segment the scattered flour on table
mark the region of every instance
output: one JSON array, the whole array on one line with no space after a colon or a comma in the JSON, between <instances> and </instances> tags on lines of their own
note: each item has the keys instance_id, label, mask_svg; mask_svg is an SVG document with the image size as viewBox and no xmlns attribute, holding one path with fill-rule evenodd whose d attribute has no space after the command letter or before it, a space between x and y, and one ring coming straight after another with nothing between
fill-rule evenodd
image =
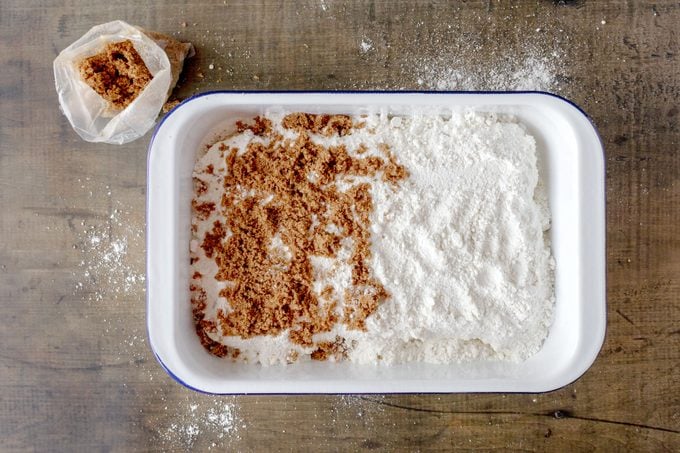
<instances>
[{"instance_id":1,"label":"scattered flour on table","mask_svg":"<svg viewBox=\"0 0 680 453\"><path fill-rule=\"evenodd\" d=\"M77 293L83 293L88 301L101 301L105 299L117 299L126 295L134 289L144 288L145 276L144 270L139 270L139 263L132 262L129 253L132 248L136 250L144 248L144 234L143 225L137 228L128 220L129 212L121 209L113 209L107 222L97 225L86 226L82 223L82 235L75 247L81 251L82 258L79 264L80 272L74 274L77 280L75 289Z\"/></svg>"},{"instance_id":2,"label":"scattered flour on table","mask_svg":"<svg viewBox=\"0 0 680 453\"><path fill-rule=\"evenodd\" d=\"M165 426L160 426L157 430L164 448L191 448L200 445L203 450L222 449L242 439L238 430L246 426L238 414L238 407L235 403L233 398L220 398L212 399L199 396L194 399L193 395L185 404L178 404L176 408L165 407L165 412L170 411L165 422Z\"/></svg>"},{"instance_id":3,"label":"scattered flour on table","mask_svg":"<svg viewBox=\"0 0 680 453\"><path fill-rule=\"evenodd\" d=\"M469 91L537 91L560 92L561 88L558 75L563 67L563 53L558 47L552 48L532 43L518 51L494 56L488 60L475 61L467 55L472 52L468 49L459 53L445 52L435 55L414 55L408 62L411 72L417 76L416 82L419 88L438 90Z\"/></svg>"},{"instance_id":4,"label":"scattered flour on table","mask_svg":"<svg viewBox=\"0 0 680 453\"><path fill-rule=\"evenodd\" d=\"M517 91L526 90L545 91L566 94L571 83L569 59L571 51L583 45L554 21L544 16L538 19L534 17L514 18L516 27L507 31L507 36L491 38L487 33L480 33L479 28L484 24L471 22L463 23L453 21L446 25L434 27L422 22L410 24L417 32L419 39L398 44L387 42L383 47L376 45L372 54L376 58L384 59L384 64L397 69L383 88L397 89L473 91ZM370 32L363 35L364 40L372 40L377 43L384 42L379 35ZM369 82L356 80L357 88L382 88ZM549 20L549 24L542 26L540 19ZM502 45L497 44L499 39L503 41Z\"/></svg>"},{"instance_id":5,"label":"scattered flour on table","mask_svg":"<svg viewBox=\"0 0 680 453\"><path fill-rule=\"evenodd\" d=\"M97 218L97 223L89 224L84 219L79 226L73 225L77 237L73 247L80 255L80 261L72 273L75 280L74 296L79 296L83 301L97 304L102 308L95 311L102 324L102 333L107 337L109 344L116 338L119 342L117 346L117 360L140 364L148 358L149 350L146 344L146 334L143 320L145 283L144 260L144 228L143 215L134 216L129 206L123 206L120 202L111 200L112 207L107 217ZM126 311L139 312L134 321L120 319L121 305L131 299L140 303L127 306ZM103 186L89 191L90 197L103 195L111 196L110 186ZM88 322L97 322L91 315ZM89 183L89 178L78 182ZM83 184L81 188L86 189L87 185Z\"/></svg>"},{"instance_id":6,"label":"scattered flour on table","mask_svg":"<svg viewBox=\"0 0 680 453\"><path fill-rule=\"evenodd\" d=\"M373 44L371 40L366 38L363 38L360 44L360 52L363 54L367 53L372 50L373 50Z\"/></svg>"},{"instance_id":7,"label":"scattered flour on table","mask_svg":"<svg viewBox=\"0 0 680 453\"><path fill-rule=\"evenodd\" d=\"M365 396L361 395L340 395L335 398L335 403L333 407L334 422L341 416L346 416L354 420L360 420L367 424L372 425L375 421L376 416L381 416L385 411L385 406L382 404L385 400L385 396L373 394Z\"/></svg>"}]
</instances>

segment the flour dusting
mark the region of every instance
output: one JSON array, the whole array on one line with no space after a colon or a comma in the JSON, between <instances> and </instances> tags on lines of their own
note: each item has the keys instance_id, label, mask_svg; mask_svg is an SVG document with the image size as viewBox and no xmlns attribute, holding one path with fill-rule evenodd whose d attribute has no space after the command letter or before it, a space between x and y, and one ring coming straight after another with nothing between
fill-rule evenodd
<instances>
[{"instance_id":1,"label":"flour dusting","mask_svg":"<svg viewBox=\"0 0 680 453\"><path fill-rule=\"evenodd\" d=\"M468 57L469 49L459 53L445 52L436 55L414 56L409 63L411 71L417 76L416 83L421 88L443 91L449 90L458 91L538 91L557 92L561 91L560 80L558 75L562 67L562 51L558 48L544 48L536 44L530 44L519 52L495 55L488 59L476 59Z\"/></svg>"},{"instance_id":2,"label":"flour dusting","mask_svg":"<svg viewBox=\"0 0 680 453\"><path fill-rule=\"evenodd\" d=\"M539 349L551 323L554 298L551 254L544 235L551 225L546 194L537 170L535 141L514 118L472 113L454 114L449 118L431 115L403 118L386 116L369 120L367 128L376 130L376 140L389 144L399 162L409 170L409 177L394 194L383 185L374 185L372 191L375 208L373 215L373 269L378 279L385 283L392 297L367 320L367 332L356 336L356 348L349 354L352 360L363 363L379 361L387 363L414 361L437 363L483 358L516 361L525 360Z\"/></svg>"},{"instance_id":3,"label":"flour dusting","mask_svg":"<svg viewBox=\"0 0 680 453\"><path fill-rule=\"evenodd\" d=\"M232 400L216 399L212 401L202 398L200 402L189 402L185 405L180 404L175 408L169 409L166 405L165 410L170 412L170 419L167 426L158 428L158 432L165 448L185 448L190 449L200 442L201 445L207 445L207 450L214 448L221 449L236 441L241 439L238 430L243 426L243 422L237 412L238 408Z\"/></svg>"},{"instance_id":4,"label":"flour dusting","mask_svg":"<svg viewBox=\"0 0 680 453\"><path fill-rule=\"evenodd\" d=\"M87 226L82 222L82 236L75 246L82 253L82 258L79 264L80 272L73 274L77 279L75 289L77 293L83 293L88 301L101 301L106 298L115 299L126 296L131 290L140 288L144 291L145 273L139 270L138 263L132 262L129 256L130 248L144 248L144 233L143 226L135 227L133 223L129 221L130 212L120 208L114 208L109 216L108 221L102 224Z\"/></svg>"},{"instance_id":5,"label":"flour dusting","mask_svg":"<svg viewBox=\"0 0 680 453\"><path fill-rule=\"evenodd\" d=\"M371 40L366 38L363 38L360 44L360 52L363 54L370 52L373 48L373 44Z\"/></svg>"}]
</instances>

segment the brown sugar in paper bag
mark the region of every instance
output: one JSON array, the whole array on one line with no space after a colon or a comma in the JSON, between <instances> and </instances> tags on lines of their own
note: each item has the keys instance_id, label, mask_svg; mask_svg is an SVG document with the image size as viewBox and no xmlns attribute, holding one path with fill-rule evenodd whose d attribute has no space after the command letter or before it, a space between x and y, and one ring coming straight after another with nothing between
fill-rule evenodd
<instances>
[{"instance_id":1,"label":"brown sugar in paper bag","mask_svg":"<svg viewBox=\"0 0 680 453\"><path fill-rule=\"evenodd\" d=\"M54 61L54 76L61 109L77 133L86 141L124 144L141 137L153 126L157 117L178 79L185 59L193 54L193 45L182 43L168 36L153 32L147 32L121 21L114 21L94 27L78 40L62 51Z\"/></svg>"}]
</instances>

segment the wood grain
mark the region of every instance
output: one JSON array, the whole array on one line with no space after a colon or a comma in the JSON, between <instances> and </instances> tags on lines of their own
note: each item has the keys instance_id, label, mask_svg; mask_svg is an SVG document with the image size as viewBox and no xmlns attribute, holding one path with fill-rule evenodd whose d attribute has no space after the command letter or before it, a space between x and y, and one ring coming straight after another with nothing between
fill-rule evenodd
<instances>
[{"instance_id":1,"label":"wood grain","mask_svg":"<svg viewBox=\"0 0 680 453\"><path fill-rule=\"evenodd\" d=\"M673 1L593 1L343 2L332 0L293 2L232 1L222 2L157 1L141 7L139 2L9 1L0 6L0 443L0 450L106 451L216 449L240 451L341 450L590 450L680 451L680 89L680 3ZM502 55L517 56L533 46L545 52L557 52L554 90L581 105L596 123L605 146L607 170L608 331L604 347L593 367L577 382L547 394L520 394L212 397L191 392L174 383L155 362L145 341L144 246L146 152L149 136L123 147L81 142L59 111L50 67L54 56L92 26L118 18L194 42L198 53L186 66L177 97L214 89L435 89L438 68L487 68ZM125 245L124 253L111 255L115 245ZM114 255L117 266L100 262ZM361 50L361 41L371 44L367 52ZM424 70L431 60L440 66Z\"/></svg>"}]
</instances>

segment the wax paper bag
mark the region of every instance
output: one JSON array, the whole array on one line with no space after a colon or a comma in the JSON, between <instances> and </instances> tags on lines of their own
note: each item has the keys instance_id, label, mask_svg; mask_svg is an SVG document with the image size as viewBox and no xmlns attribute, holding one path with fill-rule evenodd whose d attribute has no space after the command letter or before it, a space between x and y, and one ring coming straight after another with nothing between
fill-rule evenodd
<instances>
[{"instance_id":1,"label":"wax paper bag","mask_svg":"<svg viewBox=\"0 0 680 453\"><path fill-rule=\"evenodd\" d=\"M53 65L56 89L58 94L61 109L78 135L87 141L120 144L128 143L144 135L154 124L163 105L166 101L179 76L184 58L193 54L192 44L181 43L167 36L150 32L145 33L139 28L118 20L93 27L82 37L61 52L55 60ZM93 89L84 82L79 73L78 65L86 58L101 52L108 43L130 40L147 67L153 78L132 102L122 110L115 109Z\"/></svg>"}]
</instances>

